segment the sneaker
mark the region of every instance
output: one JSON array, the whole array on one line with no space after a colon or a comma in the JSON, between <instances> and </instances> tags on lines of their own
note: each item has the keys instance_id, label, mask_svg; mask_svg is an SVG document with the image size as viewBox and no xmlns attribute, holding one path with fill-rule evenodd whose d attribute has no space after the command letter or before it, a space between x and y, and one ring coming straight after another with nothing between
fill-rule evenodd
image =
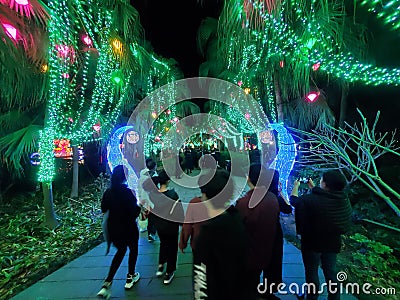
<instances>
[{"instance_id":1,"label":"sneaker","mask_svg":"<svg viewBox=\"0 0 400 300\"><path fill-rule=\"evenodd\" d=\"M163 264L159 264L156 274L157 277L159 277L163 275L164 266Z\"/></svg>"},{"instance_id":2,"label":"sneaker","mask_svg":"<svg viewBox=\"0 0 400 300\"><path fill-rule=\"evenodd\" d=\"M100 291L97 294L97 296L102 297L106 299L110 299L111 295L111 291L110 290L111 286L111 282L104 282L102 287Z\"/></svg>"},{"instance_id":3,"label":"sneaker","mask_svg":"<svg viewBox=\"0 0 400 300\"><path fill-rule=\"evenodd\" d=\"M167 284L171 283L172 280L174 276L174 272L170 273L166 273L164 277L163 283L167 285Z\"/></svg>"},{"instance_id":4,"label":"sneaker","mask_svg":"<svg viewBox=\"0 0 400 300\"><path fill-rule=\"evenodd\" d=\"M148 237L148 241L151 243L155 241L155 237L153 235L149 234Z\"/></svg>"},{"instance_id":5,"label":"sneaker","mask_svg":"<svg viewBox=\"0 0 400 300\"><path fill-rule=\"evenodd\" d=\"M140 278L140 274L137 272L135 272L134 275L128 274L127 277L125 287L125 289L129 289L133 287L133 286Z\"/></svg>"}]
</instances>

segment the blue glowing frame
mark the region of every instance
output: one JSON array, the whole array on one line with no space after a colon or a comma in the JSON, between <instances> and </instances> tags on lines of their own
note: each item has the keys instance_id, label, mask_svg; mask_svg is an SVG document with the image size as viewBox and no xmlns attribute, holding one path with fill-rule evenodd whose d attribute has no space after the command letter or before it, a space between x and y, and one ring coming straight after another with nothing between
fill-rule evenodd
<instances>
[{"instance_id":1,"label":"blue glowing frame","mask_svg":"<svg viewBox=\"0 0 400 300\"><path fill-rule=\"evenodd\" d=\"M282 123L271 123L270 126L272 129L277 131L278 135L278 148L279 150L273 162L271 163L270 168L278 170L280 175L280 182L282 182L282 192L284 196L288 199L288 190L287 192L288 184L288 179L293 168L297 154L297 150L295 141L291 135L287 130Z\"/></svg>"},{"instance_id":2,"label":"blue glowing frame","mask_svg":"<svg viewBox=\"0 0 400 300\"><path fill-rule=\"evenodd\" d=\"M124 156L121 150L120 146L120 142L122 137L126 131L133 128L133 126L124 126L119 128L114 132L109 141L107 145L107 159L109 167L111 171L118 165L122 165L126 167L128 171L127 178L128 187L133 190L137 193L137 187L138 179L132 167Z\"/></svg>"}]
</instances>

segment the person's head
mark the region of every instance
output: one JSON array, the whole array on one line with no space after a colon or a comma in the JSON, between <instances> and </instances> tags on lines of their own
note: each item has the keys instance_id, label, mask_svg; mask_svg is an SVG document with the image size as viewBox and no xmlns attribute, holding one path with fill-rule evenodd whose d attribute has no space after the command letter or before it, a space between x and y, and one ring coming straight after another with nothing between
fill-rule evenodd
<instances>
[{"instance_id":1,"label":"person's head","mask_svg":"<svg viewBox=\"0 0 400 300\"><path fill-rule=\"evenodd\" d=\"M226 204L228 203L231 198L233 194L233 188L232 183L229 179L230 173L223 169L217 169L214 175L210 181L206 182L208 177L207 175L200 176L199 180L199 184L202 195L202 200L205 201L210 200L210 202L215 209L219 209L226 208Z\"/></svg>"},{"instance_id":2,"label":"person's head","mask_svg":"<svg viewBox=\"0 0 400 300\"><path fill-rule=\"evenodd\" d=\"M347 184L346 178L344 176L340 171L336 170L330 170L323 173L320 182L320 187L323 189L331 191L343 191L345 188Z\"/></svg>"},{"instance_id":3,"label":"person's head","mask_svg":"<svg viewBox=\"0 0 400 300\"><path fill-rule=\"evenodd\" d=\"M113 169L111 177L111 186L114 187L122 184L126 181L125 168L123 165L118 165Z\"/></svg>"},{"instance_id":4,"label":"person's head","mask_svg":"<svg viewBox=\"0 0 400 300\"><path fill-rule=\"evenodd\" d=\"M149 158L150 159L146 159L146 168L151 171L154 170L155 170L156 166L156 164L153 159Z\"/></svg>"},{"instance_id":5,"label":"person's head","mask_svg":"<svg viewBox=\"0 0 400 300\"><path fill-rule=\"evenodd\" d=\"M168 185L169 181L170 181L170 177L168 175L165 171L166 170L161 170L158 174L158 176L153 177L153 180L156 185L159 184L160 186L163 185Z\"/></svg>"},{"instance_id":6,"label":"person's head","mask_svg":"<svg viewBox=\"0 0 400 300\"><path fill-rule=\"evenodd\" d=\"M277 170L273 170L273 174L269 189L269 191L277 195L279 194L279 172Z\"/></svg>"}]
</instances>

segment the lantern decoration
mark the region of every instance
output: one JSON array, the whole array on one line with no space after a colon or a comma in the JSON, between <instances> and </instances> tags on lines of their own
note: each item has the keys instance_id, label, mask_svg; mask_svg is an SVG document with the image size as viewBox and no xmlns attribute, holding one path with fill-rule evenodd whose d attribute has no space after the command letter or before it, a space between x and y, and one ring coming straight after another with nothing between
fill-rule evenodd
<instances>
[{"instance_id":1,"label":"lantern decoration","mask_svg":"<svg viewBox=\"0 0 400 300\"><path fill-rule=\"evenodd\" d=\"M2 23L3 28L4 28L7 35L11 38L15 40L17 39L17 29L13 26L7 23Z\"/></svg>"},{"instance_id":2,"label":"lantern decoration","mask_svg":"<svg viewBox=\"0 0 400 300\"><path fill-rule=\"evenodd\" d=\"M98 122L94 125L93 126L93 130L94 130L99 133L101 129L101 125L100 122Z\"/></svg>"},{"instance_id":3,"label":"lantern decoration","mask_svg":"<svg viewBox=\"0 0 400 300\"><path fill-rule=\"evenodd\" d=\"M241 87L243 83L241 80L237 82L238 86Z\"/></svg>"},{"instance_id":4,"label":"lantern decoration","mask_svg":"<svg viewBox=\"0 0 400 300\"><path fill-rule=\"evenodd\" d=\"M127 134L126 138L128 143L132 144L136 144L140 139L140 137L138 133L139 132L133 131L135 130L130 130Z\"/></svg>"},{"instance_id":5,"label":"lantern decoration","mask_svg":"<svg viewBox=\"0 0 400 300\"><path fill-rule=\"evenodd\" d=\"M31 165L36 166L40 164L40 154L37 152L33 153L30 156L30 161Z\"/></svg>"},{"instance_id":6,"label":"lantern decoration","mask_svg":"<svg viewBox=\"0 0 400 300\"><path fill-rule=\"evenodd\" d=\"M315 72L316 71L320 68L320 62L316 62L318 63L313 64L312 68Z\"/></svg>"},{"instance_id":7,"label":"lantern decoration","mask_svg":"<svg viewBox=\"0 0 400 300\"><path fill-rule=\"evenodd\" d=\"M266 144L272 144L274 140L274 135L273 137L272 131L266 130L261 132L260 132L259 136L261 143Z\"/></svg>"},{"instance_id":8,"label":"lantern decoration","mask_svg":"<svg viewBox=\"0 0 400 300\"><path fill-rule=\"evenodd\" d=\"M282 68L284 68L284 61L282 60L279 62L279 66Z\"/></svg>"},{"instance_id":9,"label":"lantern decoration","mask_svg":"<svg viewBox=\"0 0 400 300\"><path fill-rule=\"evenodd\" d=\"M248 120L250 119L251 115L249 113L245 113L245 119Z\"/></svg>"},{"instance_id":10,"label":"lantern decoration","mask_svg":"<svg viewBox=\"0 0 400 300\"><path fill-rule=\"evenodd\" d=\"M307 101L313 103L311 102L315 102L318 98L320 94L320 92L313 92L315 91L308 93L306 97L306 99Z\"/></svg>"},{"instance_id":11,"label":"lantern decoration","mask_svg":"<svg viewBox=\"0 0 400 300\"><path fill-rule=\"evenodd\" d=\"M90 37L86 34L86 35L83 36L82 39L84 43L88 46L91 46L93 42L92 41Z\"/></svg>"}]
</instances>

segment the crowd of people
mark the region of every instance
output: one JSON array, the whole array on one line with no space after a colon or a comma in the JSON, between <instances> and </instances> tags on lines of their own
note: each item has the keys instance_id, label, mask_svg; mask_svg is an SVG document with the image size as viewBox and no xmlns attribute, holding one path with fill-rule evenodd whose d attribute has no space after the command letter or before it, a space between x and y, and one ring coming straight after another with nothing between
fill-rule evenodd
<instances>
[{"instance_id":1,"label":"crowd of people","mask_svg":"<svg viewBox=\"0 0 400 300\"><path fill-rule=\"evenodd\" d=\"M157 232L160 242L158 266L155 266L155 276L162 277L165 285L172 283L176 269L178 250L184 252L190 244L193 256L193 299L279 299L277 294L282 283L283 233L280 222L281 213L286 214L295 213L296 227L301 239L301 249L305 273L306 282L315 285L316 289L308 289L305 294L296 295L300 299L318 299L319 282L318 269L321 262L326 282L337 283L336 274L336 258L341 246L341 235L348 230L351 223L351 206L345 192L346 180L339 171L334 170L323 173L318 188L310 178L307 183L311 193L298 196L300 182L295 179L290 199L286 199L281 193L278 171L266 168L258 162L250 164L247 180L248 192L238 199L233 199L234 181L227 170L216 166L215 172L211 177L206 174L199 177L198 184L202 195L189 200L185 214L182 202L177 192L169 187L170 178L163 169L156 170L156 163L148 158L145 169L140 174L137 199L131 190L124 184L125 174L122 166L114 167L111 179L111 186L104 194L101 207L104 213L109 212L108 225L110 240L117 250L112 261L109 272L98 295L106 298L110 297L110 289L114 276L129 247L128 271L125 288L130 290L141 276L136 270L139 233L136 220L141 213L145 213L148 220L148 242L153 242ZM328 290L328 300L340 299L340 292ZM186 172L191 173L191 165Z\"/></svg>"}]
</instances>

